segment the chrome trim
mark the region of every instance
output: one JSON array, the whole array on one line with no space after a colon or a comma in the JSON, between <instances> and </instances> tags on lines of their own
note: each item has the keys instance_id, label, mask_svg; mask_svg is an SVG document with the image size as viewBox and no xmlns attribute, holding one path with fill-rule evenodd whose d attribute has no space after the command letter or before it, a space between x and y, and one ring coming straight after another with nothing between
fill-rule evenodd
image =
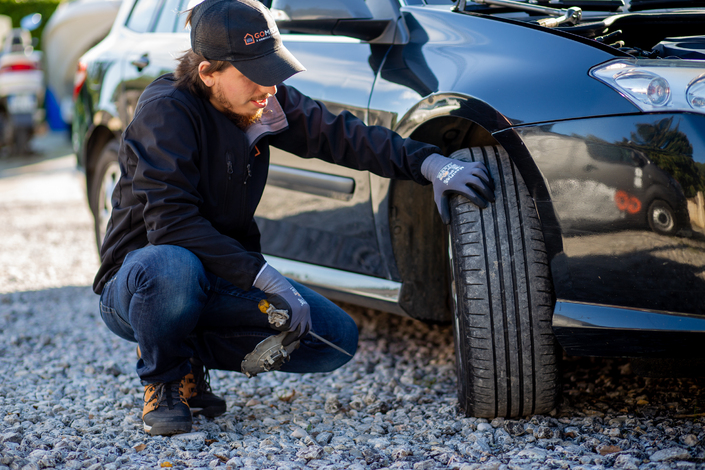
<instances>
[{"instance_id":1,"label":"chrome trim","mask_svg":"<svg viewBox=\"0 0 705 470\"><path fill-rule=\"evenodd\" d=\"M558 299L555 306L552 325L554 334L557 341L567 354L577 356L645 357L676 358L704 358L705 354L702 345L705 341L705 317L688 314L643 310L570 301Z\"/></svg>"},{"instance_id":2,"label":"chrome trim","mask_svg":"<svg viewBox=\"0 0 705 470\"><path fill-rule=\"evenodd\" d=\"M553 328L580 328L598 330L670 331L693 332L705 332L705 317L671 312L660 312L612 306L599 305L558 299L554 308L552 324Z\"/></svg>"},{"instance_id":3,"label":"chrome trim","mask_svg":"<svg viewBox=\"0 0 705 470\"><path fill-rule=\"evenodd\" d=\"M354 192L355 186L355 180L351 178L283 166L274 164L270 164L267 184L279 187L337 199L350 200Z\"/></svg>"},{"instance_id":4,"label":"chrome trim","mask_svg":"<svg viewBox=\"0 0 705 470\"><path fill-rule=\"evenodd\" d=\"M407 315L398 304L402 284L394 281L343 271L336 269L290 260L269 255L265 255L265 260L282 274L315 290L332 299L399 314Z\"/></svg>"}]
</instances>

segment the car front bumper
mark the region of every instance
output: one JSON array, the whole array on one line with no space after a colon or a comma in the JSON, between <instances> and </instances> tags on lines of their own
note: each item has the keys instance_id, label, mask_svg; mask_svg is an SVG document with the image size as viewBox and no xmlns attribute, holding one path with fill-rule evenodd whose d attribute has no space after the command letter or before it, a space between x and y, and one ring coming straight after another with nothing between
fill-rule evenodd
<instances>
[{"instance_id":1,"label":"car front bumper","mask_svg":"<svg viewBox=\"0 0 705 470\"><path fill-rule=\"evenodd\" d=\"M515 160L534 196L550 255L552 273L557 300L554 315L554 331L560 343L569 353L579 355L640 356L668 357L686 352L705 357L705 350L700 346L705 338L705 172L705 116L700 114L672 113L612 116L520 126L494 134Z\"/></svg>"}]
</instances>

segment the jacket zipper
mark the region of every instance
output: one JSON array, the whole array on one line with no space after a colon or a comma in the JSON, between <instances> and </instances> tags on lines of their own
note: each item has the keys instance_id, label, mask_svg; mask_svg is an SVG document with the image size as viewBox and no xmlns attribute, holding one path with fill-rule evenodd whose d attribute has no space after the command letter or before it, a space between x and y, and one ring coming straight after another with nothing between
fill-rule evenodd
<instances>
[{"instance_id":1,"label":"jacket zipper","mask_svg":"<svg viewBox=\"0 0 705 470\"><path fill-rule=\"evenodd\" d=\"M227 177L225 195L225 201L226 214L228 211L230 199L228 196L230 187L230 181L232 180L232 176L234 172L233 168L233 164L231 160L231 156L228 151L226 154L226 170L228 175Z\"/></svg>"},{"instance_id":2,"label":"jacket zipper","mask_svg":"<svg viewBox=\"0 0 705 470\"><path fill-rule=\"evenodd\" d=\"M252 176L251 169L251 165L249 162L246 167L246 171L247 171L245 176L244 183L246 186L248 179Z\"/></svg>"},{"instance_id":3,"label":"jacket zipper","mask_svg":"<svg viewBox=\"0 0 705 470\"><path fill-rule=\"evenodd\" d=\"M245 220L246 215L248 211L247 209L248 203L248 197L247 182L251 174L251 167L249 161L249 151L248 144L246 143L243 145L244 149L243 155L246 156L245 174L243 180L243 184L241 189L240 209L240 220Z\"/></svg>"}]
</instances>

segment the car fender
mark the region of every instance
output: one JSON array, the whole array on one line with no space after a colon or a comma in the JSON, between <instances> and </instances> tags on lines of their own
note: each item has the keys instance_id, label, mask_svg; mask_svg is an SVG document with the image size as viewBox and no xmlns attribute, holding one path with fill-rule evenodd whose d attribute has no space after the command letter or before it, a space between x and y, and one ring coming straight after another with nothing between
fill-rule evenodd
<instances>
[{"instance_id":1,"label":"car fender","mask_svg":"<svg viewBox=\"0 0 705 470\"><path fill-rule=\"evenodd\" d=\"M559 227L546 183L531 155L518 134L510 125L510 119L498 110L478 98L456 93L439 93L424 99L411 109L399 122L395 130L403 136L407 136L439 146L446 155L464 147L491 145L498 144L505 148L521 174L536 204L545 232L559 235L556 239L546 240L548 249L557 253L563 250L560 238ZM462 125L461 129L465 129L466 136L462 132L454 136L449 130L440 135L431 135L437 127L436 122L441 119L452 120Z\"/></svg>"},{"instance_id":2,"label":"car fender","mask_svg":"<svg viewBox=\"0 0 705 470\"><path fill-rule=\"evenodd\" d=\"M414 318L429 320L447 320L449 290L446 229L438 216L430 186L423 187L407 181L390 181L371 175L371 187L379 190L373 196L378 234L381 243L390 243L394 258L387 261L391 271L403 282L399 301L403 309ZM508 118L483 101L473 97L456 93L438 93L425 98L412 107L399 121L395 128L400 135L436 145L447 155L460 148L499 144L507 150L533 195L544 229L549 255L562 252L562 240L549 194L544 181L530 154L512 128L492 134L487 128L500 129L507 127ZM383 119L381 113L369 113Z\"/></svg>"}]
</instances>

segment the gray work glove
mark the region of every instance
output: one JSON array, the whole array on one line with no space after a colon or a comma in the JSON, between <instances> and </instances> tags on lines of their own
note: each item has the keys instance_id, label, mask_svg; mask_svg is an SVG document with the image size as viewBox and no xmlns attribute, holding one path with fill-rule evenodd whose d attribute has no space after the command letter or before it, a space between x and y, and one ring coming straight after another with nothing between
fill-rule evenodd
<instances>
[{"instance_id":1,"label":"gray work glove","mask_svg":"<svg viewBox=\"0 0 705 470\"><path fill-rule=\"evenodd\" d=\"M483 162L466 162L445 157L438 154L432 154L422 162L421 172L425 178L432 183L434 192L434 199L444 224L450 224L450 216L449 197L453 194L463 195L480 208L487 208L488 202L494 202L494 184Z\"/></svg>"},{"instance_id":2,"label":"gray work glove","mask_svg":"<svg viewBox=\"0 0 705 470\"><path fill-rule=\"evenodd\" d=\"M278 309L289 311L289 318L283 325L279 326L272 325L272 327L280 331L291 331L293 334L286 337L287 344L304 337L311 329L310 306L306 301L288 280L270 265L266 264L260 272L253 285L267 294L267 300Z\"/></svg>"}]
</instances>

